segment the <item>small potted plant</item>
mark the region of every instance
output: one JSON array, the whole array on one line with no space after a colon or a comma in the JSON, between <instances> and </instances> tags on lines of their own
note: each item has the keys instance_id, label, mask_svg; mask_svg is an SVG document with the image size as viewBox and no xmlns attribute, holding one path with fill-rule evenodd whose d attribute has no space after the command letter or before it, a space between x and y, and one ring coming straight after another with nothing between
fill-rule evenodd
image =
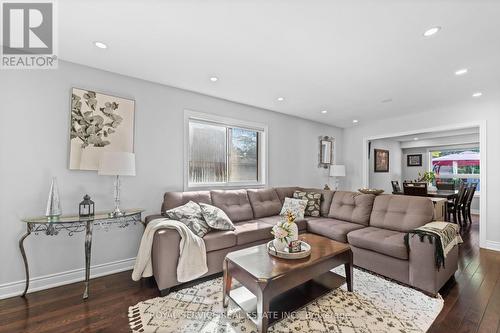
<instances>
[{"instance_id":1,"label":"small potted plant","mask_svg":"<svg viewBox=\"0 0 500 333\"><path fill-rule=\"evenodd\" d=\"M433 183L435 180L436 176L434 172L432 171L427 171L429 172L424 172L423 176L419 171L419 181L422 182L427 182L429 188L433 188Z\"/></svg>"}]
</instances>

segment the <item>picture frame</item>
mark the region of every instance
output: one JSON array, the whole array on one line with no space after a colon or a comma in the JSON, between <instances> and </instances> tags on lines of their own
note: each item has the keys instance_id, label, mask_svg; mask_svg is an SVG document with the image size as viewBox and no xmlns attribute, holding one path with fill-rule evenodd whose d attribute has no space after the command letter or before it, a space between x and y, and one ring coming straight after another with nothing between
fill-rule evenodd
<instances>
[{"instance_id":1,"label":"picture frame","mask_svg":"<svg viewBox=\"0 0 500 333\"><path fill-rule=\"evenodd\" d=\"M422 166L422 154L408 154L407 157L407 166L410 167L417 167Z\"/></svg>"},{"instance_id":2,"label":"picture frame","mask_svg":"<svg viewBox=\"0 0 500 333\"><path fill-rule=\"evenodd\" d=\"M71 91L70 111L71 117L70 121L69 170L97 170L102 152L134 152L135 100L122 97L114 96L92 90L73 87Z\"/></svg>"},{"instance_id":3,"label":"picture frame","mask_svg":"<svg viewBox=\"0 0 500 333\"><path fill-rule=\"evenodd\" d=\"M389 172L389 167L390 163L389 156L389 150L379 149L374 149L374 172Z\"/></svg>"}]
</instances>

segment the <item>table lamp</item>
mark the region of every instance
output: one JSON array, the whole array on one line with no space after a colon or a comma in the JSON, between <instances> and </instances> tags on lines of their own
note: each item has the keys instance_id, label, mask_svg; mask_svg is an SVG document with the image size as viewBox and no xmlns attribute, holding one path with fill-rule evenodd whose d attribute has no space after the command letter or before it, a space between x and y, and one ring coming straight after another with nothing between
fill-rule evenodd
<instances>
[{"instance_id":1,"label":"table lamp","mask_svg":"<svg viewBox=\"0 0 500 333\"><path fill-rule=\"evenodd\" d=\"M345 166L343 165L331 165L330 167L329 176L335 178L334 183L334 190L338 190L339 186L339 178L337 177L343 177L346 175L345 170Z\"/></svg>"},{"instance_id":2,"label":"table lamp","mask_svg":"<svg viewBox=\"0 0 500 333\"><path fill-rule=\"evenodd\" d=\"M126 213L120 210L120 189L121 183L120 176L135 176L135 156L133 153L123 152L104 152L101 156L98 169L98 175L102 175L115 176L114 187L114 192L115 206L114 211L109 215L116 216L122 216Z\"/></svg>"}]
</instances>

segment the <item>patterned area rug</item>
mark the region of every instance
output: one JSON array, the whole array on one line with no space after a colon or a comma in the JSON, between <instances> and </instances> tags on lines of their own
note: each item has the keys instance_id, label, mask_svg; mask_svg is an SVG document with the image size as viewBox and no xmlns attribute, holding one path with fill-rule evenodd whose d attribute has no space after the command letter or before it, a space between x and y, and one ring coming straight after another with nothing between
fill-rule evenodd
<instances>
[{"instance_id":1,"label":"patterned area rug","mask_svg":"<svg viewBox=\"0 0 500 333\"><path fill-rule=\"evenodd\" d=\"M340 288L332 291L310 303L287 318L279 321L269 328L269 332L279 333L300 332L352 332L371 333L394 332L403 333L426 332L443 307L442 297L432 298L418 291L373 274L354 268L354 292L348 292L344 285ZM239 307L231 301L226 314L222 307L222 278L217 278L170 294L165 297L160 297L141 302L129 308L129 320L132 331L145 333L176 332L251 333L256 332L256 327ZM334 272L344 276L344 267L337 267Z\"/></svg>"}]
</instances>

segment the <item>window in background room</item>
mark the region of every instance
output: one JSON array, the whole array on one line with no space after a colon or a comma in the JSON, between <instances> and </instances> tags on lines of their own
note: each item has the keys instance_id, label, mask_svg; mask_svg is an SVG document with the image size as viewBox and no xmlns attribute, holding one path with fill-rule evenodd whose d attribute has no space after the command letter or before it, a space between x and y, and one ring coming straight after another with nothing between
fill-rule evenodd
<instances>
[{"instance_id":1,"label":"window in background room","mask_svg":"<svg viewBox=\"0 0 500 333\"><path fill-rule=\"evenodd\" d=\"M440 181L454 183L457 189L460 182L464 182L468 184L472 183L476 183L477 187L476 191L480 192L480 155L478 146L473 148L441 150L433 150L429 152L431 164L430 169L436 173L436 179Z\"/></svg>"},{"instance_id":2,"label":"window in background room","mask_svg":"<svg viewBox=\"0 0 500 333\"><path fill-rule=\"evenodd\" d=\"M247 127L242 124L234 125L230 122L193 118L188 118L189 141L187 154L188 158L187 165L188 188L222 186L265 185L264 168L265 164L262 146L265 136L265 128L259 128Z\"/></svg>"}]
</instances>

